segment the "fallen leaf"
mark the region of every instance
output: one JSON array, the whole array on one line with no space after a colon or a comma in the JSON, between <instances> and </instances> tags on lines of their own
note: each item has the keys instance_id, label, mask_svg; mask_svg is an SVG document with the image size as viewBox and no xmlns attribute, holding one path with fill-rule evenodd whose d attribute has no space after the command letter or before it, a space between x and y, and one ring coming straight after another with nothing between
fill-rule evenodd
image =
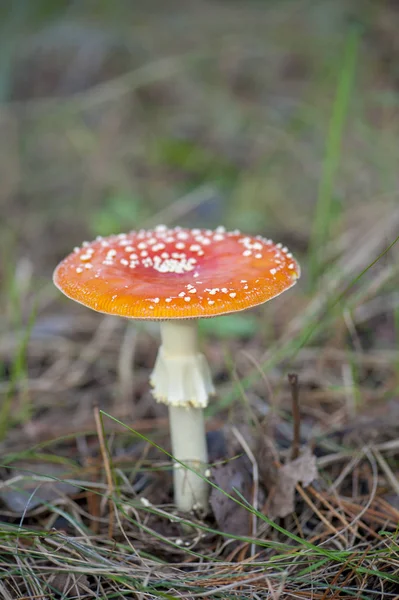
<instances>
[{"instance_id":1,"label":"fallen leaf","mask_svg":"<svg viewBox=\"0 0 399 600\"><path fill-rule=\"evenodd\" d=\"M71 484L66 481L62 481L66 468L62 465L54 463L26 463L22 462L17 463L13 463L14 468L11 471L10 478L2 483L2 488L0 491L0 498L10 511L20 515L28 510L32 510L42 504L49 503L59 498L63 495L71 495L78 492L79 488ZM48 476L50 479L43 481L42 476Z\"/></svg>"},{"instance_id":2,"label":"fallen leaf","mask_svg":"<svg viewBox=\"0 0 399 600\"><path fill-rule=\"evenodd\" d=\"M285 517L295 511L295 489L297 484L300 483L305 487L318 477L316 462L316 458L307 446L303 451L300 457L283 465L277 472L277 479L276 483L269 506L268 515L272 519L276 517Z\"/></svg>"},{"instance_id":3,"label":"fallen leaf","mask_svg":"<svg viewBox=\"0 0 399 600\"><path fill-rule=\"evenodd\" d=\"M239 505L216 488L212 488L210 499L211 506L219 529L223 532L235 535L249 536L250 531L250 522L251 514L246 508ZM251 502L252 482L252 476L246 458L240 457L214 469L212 475L213 480L223 491L240 500L239 496L235 492L236 489L244 498Z\"/></svg>"},{"instance_id":4,"label":"fallen leaf","mask_svg":"<svg viewBox=\"0 0 399 600\"><path fill-rule=\"evenodd\" d=\"M259 480L264 489L268 492L275 487L277 479L278 468L277 464L279 459L278 452L274 445L273 441L268 436L268 432L264 432L264 434L258 436L257 443L255 450L255 456L257 461L259 472Z\"/></svg>"}]
</instances>

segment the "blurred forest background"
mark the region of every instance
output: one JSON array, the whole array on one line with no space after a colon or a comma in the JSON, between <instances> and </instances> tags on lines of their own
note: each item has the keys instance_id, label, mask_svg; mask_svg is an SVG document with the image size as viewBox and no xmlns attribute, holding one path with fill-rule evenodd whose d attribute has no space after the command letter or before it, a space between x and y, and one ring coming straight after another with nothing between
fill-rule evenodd
<instances>
[{"instance_id":1,"label":"blurred forest background","mask_svg":"<svg viewBox=\"0 0 399 600\"><path fill-rule=\"evenodd\" d=\"M90 567L91 556L82 554L74 575L75 596L58 590L50 540L46 566L29 584L11 550L23 540L14 528L24 516L26 528L60 529L88 544L87 531L99 536L108 517L90 496L82 516L75 482L99 455L93 403L147 435L167 448L166 410L153 402L147 383L158 345L157 328L150 324L135 326L99 315L62 298L50 279L56 264L85 239L161 224L195 227L224 227L264 235L288 245L302 264L303 277L295 289L260 309L201 323L203 343L220 393L208 412L213 459L243 451L224 423L238 425L243 436L259 450L258 435L265 423L278 451L286 451L293 439L291 397L286 370L297 372L301 383L302 443L313 441L326 488L339 477L329 502L350 522L360 510L365 527L342 547L349 553L337 556L328 578L320 561L320 599L342 596L325 595L325 581L342 582L336 573L352 552L364 553L368 543L390 551L363 559L372 574L344 573L349 597L393 598L398 556L394 533L399 513L398 453L399 443L399 337L398 245L386 251L399 232L399 3L394 0L113 0L9 0L0 3L0 369L1 519L4 524L0 585L4 598L31 597L45 589L48 598L95 597L91 578L75 583ZM155 505L172 501L163 462L157 476L143 468L161 459L142 442L133 443L120 424L109 421L104 428L114 434L112 450L134 502L142 489ZM335 537L343 521L317 496L312 497L314 515L301 495L298 519L283 522L288 532L307 540L324 529ZM151 542L128 532L142 554L182 561L187 557L176 541L182 533L159 526L160 514L150 527L159 532ZM137 591L144 580L154 582L148 570L120 574L115 564L97 575L96 584L120 593L120 580ZM185 598L227 581L213 571L186 588L163 582L159 588ZM34 472L74 480L26 504L37 483L25 474ZM216 531L230 528L220 513L208 537L189 546L205 556L220 556ZM293 571L285 580L286 589L304 590L302 598L309 598L308 581ZM110 547L101 537L101 556L113 561ZM97 463L98 490L107 490L103 472ZM347 458L344 476L340 469L329 455ZM243 585L241 597L255 597L255 587ZM62 559L72 570L68 546L65 541ZM287 539L280 530L276 535L276 549ZM86 488L93 484L93 472L85 471ZM142 465L132 474L129 456ZM128 552L121 535L119 551ZM371 595L378 587L389 595ZM323 559L313 547L312 560Z\"/></svg>"},{"instance_id":2,"label":"blurred forest background","mask_svg":"<svg viewBox=\"0 0 399 600\"><path fill-rule=\"evenodd\" d=\"M391 200L397 186L397 38L398 10L395 2L339 1L235 1L63 2L19 0L1 3L0 99L1 103L1 182L2 252L27 256L35 266L35 278L48 275L55 262L85 236L109 233L147 223L186 194L194 193L192 210L176 207L168 217L183 224L212 225L222 221L228 226L290 238L304 252L314 220L334 99L345 59L345 47L354 28L359 29L358 58L347 107L338 168L334 177L327 244L359 218L358 207L362 216Z\"/></svg>"}]
</instances>

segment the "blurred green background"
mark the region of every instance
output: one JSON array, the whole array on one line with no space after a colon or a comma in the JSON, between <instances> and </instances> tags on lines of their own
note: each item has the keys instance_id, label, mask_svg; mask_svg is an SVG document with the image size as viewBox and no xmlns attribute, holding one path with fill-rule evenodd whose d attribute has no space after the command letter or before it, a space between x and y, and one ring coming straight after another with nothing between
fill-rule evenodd
<instances>
[{"instance_id":1,"label":"blurred green background","mask_svg":"<svg viewBox=\"0 0 399 600\"><path fill-rule=\"evenodd\" d=\"M330 0L238 1L84 1L19 0L1 3L0 100L0 192L2 263L26 255L34 263L37 276L48 275L53 265L85 237L116 232L160 220L187 225L224 225L281 238L303 254L308 250L320 198L324 205L323 245L335 239L357 219L357 209L392 202L397 185L397 27L399 16L395 2ZM334 100L344 77L341 105L334 116ZM321 245L317 232L312 242Z\"/></svg>"}]
</instances>

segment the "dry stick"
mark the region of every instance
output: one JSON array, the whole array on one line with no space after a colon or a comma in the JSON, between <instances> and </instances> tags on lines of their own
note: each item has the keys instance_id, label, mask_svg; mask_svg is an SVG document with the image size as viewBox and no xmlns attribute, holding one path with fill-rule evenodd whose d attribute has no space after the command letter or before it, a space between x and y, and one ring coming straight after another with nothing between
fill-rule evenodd
<instances>
[{"instance_id":1,"label":"dry stick","mask_svg":"<svg viewBox=\"0 0 399 600\"><path fill-rule=\"evenodd\" d=\"M89 477L93 485L86 487L85 495L88 511L91 517L90 528L93 534L98 534L100 527L100 497L99 495L100 489L96 487L96 483L98 483L101 470L98 460L93 458L90 453L85 435L76 437L76 443L78 451L81 457L83 457L83 468L80 474L84 472L89 475Z\"/></svg>"},{"instance_id":2,"label":"dry stick","mask_svg":"<svg viewBox=\"0 0 399 600\"><path fill-rule=\"evenodd\" d=\"M298 375L293 373L288 375L288 381L291 388L292 400L293 428L293 439L291 455L291 459L294 460L299 457L300 439L300 421L299 398L299 392Z\"/></svg>"},{"instance_id":3,"label":"dry stick","mask_svg":"<svg viewBox=\"0 0 399 600\"><path fill-rule=\"evenodd\" d=\"M93 534L98 534L100 530L100 498L98 494L99 491L98 488L93 487L85 492L88 509L91 516L95 518L90 522L90 528ZM94 466L93 481L94 484L96 481L96 474L99 474L100 468L96 464L95 460L91 457L87 457L85 461L85 466Z\"/></svg>"},{"instance_id":4,"label":"dry stick","mask_svg":"<svg viewBox=\"0 0 399 600\"><path fill-rule=\"evenodd\" d=\"M111 540L113 537L113 518L115 507L112 499L112 495L114 491L114 485L108 452L106 446L102 421L101 420L99 406L95 404L94 409L94 416L98 438L99 439L100 449L104 465L108 487L109 503L109 520L108 535Z\"/></svg>"}]
</instances>

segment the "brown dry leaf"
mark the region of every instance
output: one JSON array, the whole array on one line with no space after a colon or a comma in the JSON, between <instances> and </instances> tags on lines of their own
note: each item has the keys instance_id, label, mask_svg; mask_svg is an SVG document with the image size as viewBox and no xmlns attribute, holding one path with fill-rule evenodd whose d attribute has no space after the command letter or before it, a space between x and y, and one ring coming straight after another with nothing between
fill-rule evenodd
<instances>
[{"instance_id":1,"label":"brown dry leaf","mask_svg":"<svg viewBox=\"0 0 399 600\"><path fill-rule=\"evenodd\" d=\"M210 499L211 506L217 523L220 530L229 534L247 536L250 531L250 519L251 515L246 508L241 506L216 489L212 488ZM212 473L213 481L223 490L227 493L240 500L235 491L236 489L241 494L249 501L251 501L252 479L249 466L245 457L240 457L214 469Z\"/></svg>"},{"instance_id":2,"label":"brown dry leaf","mask_svg":"<svg viewBox=\"0 0 399 600\"><path fill-rule=\"evenodd\" d=\"M265 489L268 492L275 487L277 479L278 469L278 451L273 442L268 435L266 431L264 434L259 436L255 453L259 471L259 479L262 485Z\"/></svg>"},{"instance_id":3,"label":"brown dry leaf","mask_svg":"<svg viewBox=\"0 0 399 600\"><path fill-rule=\"evenodd\" d=\"M295 511L295 488L298 483L302 483L304 487L308 486L318 475L316 463L316 458L308 446L302 452L301 456L296 459L285 464L278 471L276 484L269 508L268 514L270 518L281 517L285 517Z\"/></svg>"}]
</instances>

